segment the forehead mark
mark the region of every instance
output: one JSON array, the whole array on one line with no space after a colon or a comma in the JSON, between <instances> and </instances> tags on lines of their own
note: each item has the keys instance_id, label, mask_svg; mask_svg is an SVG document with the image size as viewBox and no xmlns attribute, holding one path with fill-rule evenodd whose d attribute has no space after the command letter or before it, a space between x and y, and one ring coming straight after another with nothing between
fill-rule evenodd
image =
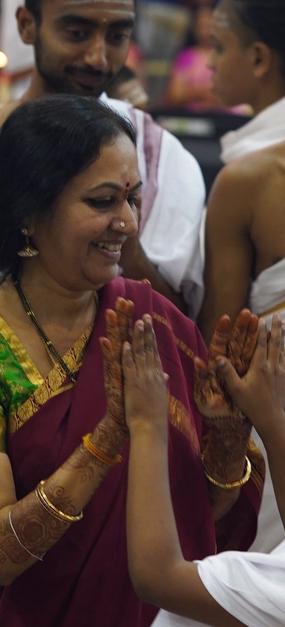
<instances>
[{"instance_id":1,"label":"forehead mark","mask_svg":"<svg viewBox=\"0 0 285 627\"><path fill-rule=\"evenodd\" d=\"M134 12L134 2L131 0L87 0L89 1L83 0L64 0L63 5L64 7L68 6L79 7L83 6L86 7L95 5L97 10L102 10L106 11L107 10L124 11L128 10L129 11Z\"/></svg>"}]
</instances>

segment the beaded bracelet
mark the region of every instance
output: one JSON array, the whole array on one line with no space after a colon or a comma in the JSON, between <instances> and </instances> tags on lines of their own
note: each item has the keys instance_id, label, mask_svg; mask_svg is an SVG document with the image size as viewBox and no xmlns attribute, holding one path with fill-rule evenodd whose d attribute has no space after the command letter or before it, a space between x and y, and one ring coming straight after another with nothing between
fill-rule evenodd
<instances>
[{"instance_id":1,"label":"beaded bracelet","mask_svg":"<svg viewBox=\"0 0 285 627\"><path fill-rule=\"evenodd\" d=\"M77 515L68 514L62 511L55 506L49 499L44 490L45 481L43 479L36 488L35 493L42 506L52 515L58 520L64 522L71 523L79 521L83 518L83 512L81 512Z\"/></svg>"},{"instance_id":2,"label":"beaded bracelet","mask_svg":"<svg viewBox=\"0 0 285 627\"><path fill-rule=\"evenodd\" d=\"M238 488L243 486L247 483L250 478L252 469L250 459L246 456L245 455L246 466L245 473L243 477L239 480L234 481L232 482L228 482L222 483L213 478L207 471L206 467L204 465L204 469L205 475L210 482L214 485L220 488L227 490ZM202 456L202 460L204 463L204 459Z\"/></svg>"},{"instance_id":3,"label":"beaded bracelet","mask_svg":"<svg viewBox=\"0 0 285 627\"><path fill-rule=\"evenodd\" d=\"M94 456L99 460L105 464L110 466L115 465L122 462L122 455L116 455L113 457L109 457L105 452L100 449L93 443L91 439L93 434L89 433L84 435L82 439L83 444L84 448L90 452Z\"/></svg>"},{"instance_id":4,"label":"beaded bracelet","mask_svg":"<svg viewBox=\"0 0 285 627\"><path fill-rule=\"evenodd\" d=\"M18 543L24 551L30 555L31 557L40 561L43 561L44 555L45 554L39 555L38 555L34 553L25 546L20 539L15 529L14 525L12 521L12 514L11 509L8 514L8 516L10 527Z\"/></svg>"}]
</instances>

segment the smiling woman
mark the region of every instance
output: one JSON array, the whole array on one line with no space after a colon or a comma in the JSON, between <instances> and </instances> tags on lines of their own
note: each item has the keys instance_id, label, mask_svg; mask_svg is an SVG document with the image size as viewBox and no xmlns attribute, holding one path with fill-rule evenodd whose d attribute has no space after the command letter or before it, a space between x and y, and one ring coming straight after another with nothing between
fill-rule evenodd
<instances>
[{"instance_id":1,"label":"smiling woman","mask_svg":"<svg viewBox=\"0 0 285 627\"><path fill-rule=\"evenodd\" d=\"M253 537L261 481L257 472L240 494L238 489L225 497L220 490L209 495L200 454L203 421L194 401L194 355L205 357L205 347L194 324L147 284L117 277L122 247L127 238L136 235L141 183L138 172L133 128L127 121L90 97L58 95L19 106L5 122L0 138L0 329L0 534L0 624L11 627L39 625L43 627L148 627L158 610L137 600L128 577L125 526L128 450L122 378L121 356L123 342L130 337L132 317L140 318L146 311L153 315L164 367L170 375L169 437L172 453L169 472L175 490L173 495L183 548L190 558L201 558L215 551L216 542L228 542L236 548L246 548ZM222 435L215 426L204 455L209 470L226 482L242 478L249 431L248 422L236 418L227 432L228 452ZM217 383L212 371L199 382L204 412L212 411L211 398L216 399ZM229 320L222 322L223 351L229 339ZM251 315L246 313L241 337L250 329ZM219 412L229 412L225 398L219 394ZM104 358L102 362L100 339L107 334L108 345L101 340ZM224 454L228 464L224 471Z\"/></svg>"}]
</instances>

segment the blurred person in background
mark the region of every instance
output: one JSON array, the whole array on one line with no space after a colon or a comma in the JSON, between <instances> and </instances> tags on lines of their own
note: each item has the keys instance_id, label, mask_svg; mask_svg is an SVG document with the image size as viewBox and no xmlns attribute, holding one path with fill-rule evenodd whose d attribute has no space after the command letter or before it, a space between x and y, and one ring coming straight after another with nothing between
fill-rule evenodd
<instances>
[{"instance_id":1,"label":"blurred person in background","mask_svg":"<svg viewBox=\"0 0 285 627\"><path fill-rule=\"evenodd\" d=\"M35 65L30 86L19 101L13 103L1 110L1 122L18 104L39 98L46 94L60 92L90 95L98 97L124 115L128 116L136 126L138 137L138 156L143 188L140 229L140 236L128 241L121 256L121 265L125 276L136 279L148 278L155 289L166 296L194 317L200 305L202 285L202 262L199 244L199 232L205 197L205 187L200 168L193 156L185 150L176 138L153 122L150 116L122 101L109 99L105 92L126 62L135 20L135 5L133 0L114 0L111 4L106 0L27 0L17 11L18 29L23 42L34 47Z\"/></svg>"},{"instance_id":2,"label":"blurred person in background","mask_svg":"<svg viewBox=\"0 0 285 627\"><path fill-rule=\"evenodd\" d=\"M285 5L283 0L220 0L215 11L212 26L213 51L211 57L214 90L227 106L232 106L242 102L249 102L254 112L254 118L238 130L230 133L222 141L222 157L226 164L217 177L209 197L206 224L205 298L199 317L199 325L207 342L210 337L212 328L222 311L232 316L248 303L256 314L270 318L273 312L278 310L285 317L285 237L284 187L285 165ZM260 513L257 538L252 548L256 550L271 551L284 537L284 530L277 507L269 472L268 471ZM262 449L262 444L256 435L257 440Z\"/></svg>"},{"instance_id":3,"label":"blurred person in background","mask_svg":"<svg viewBox=\"0 0 285 627\"><path fill-rule=\"evenodd\" d=\"M212 18L212 5L197 5L197 7L193 13L193 25L188 36L188 41L175 59L171 69L171 73L165 96L165 101L167 106L186 108L191 110L216 109L222 108L222 104L220 100L213 92L211 84L212 73L208 66L209 55L211 49L210 26Z\"/></svg>"}]
</instances>

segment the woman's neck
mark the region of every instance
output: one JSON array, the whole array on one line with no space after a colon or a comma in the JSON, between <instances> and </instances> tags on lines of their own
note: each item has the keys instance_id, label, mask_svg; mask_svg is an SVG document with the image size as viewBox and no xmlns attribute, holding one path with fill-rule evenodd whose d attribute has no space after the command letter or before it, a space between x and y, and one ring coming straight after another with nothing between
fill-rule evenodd
<instances>
[{"instance_id":1,"label":"woman's neck","mask_svg":"<svg viewBox=\"0 0 285 627\"><path fill-rule=\"evenodd\" d=\"M57 282L54 278L37 268L37 272L33 268L33 263L29 261L29 265L26 269L24 268L19 278L20 285L29 303L43 325L47 322L50 324L64 321L70 326L86 319L86 324L90 324L94 316L96 306L94 296L97 290L76 290L69 289Z\"/></svg>"}]
</instances>

